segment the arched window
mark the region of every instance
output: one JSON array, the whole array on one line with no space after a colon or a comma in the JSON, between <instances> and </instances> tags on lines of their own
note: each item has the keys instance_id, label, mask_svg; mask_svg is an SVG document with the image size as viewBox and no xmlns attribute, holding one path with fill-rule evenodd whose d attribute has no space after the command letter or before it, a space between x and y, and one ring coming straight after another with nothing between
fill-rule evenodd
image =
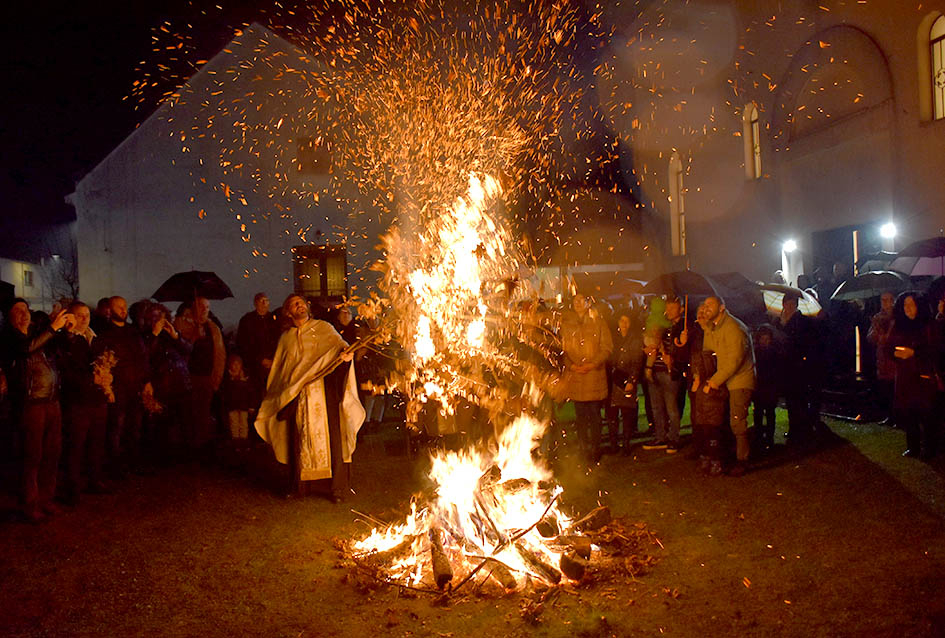
<instances>
[{"instance_id":1,"label":"arched window","mask_svg":"<svg viewBox=\"0 0 945 638\"><path fill-rule=\"evenodd\" d=\"M937 120L945 117L945 16L939 16L932 25L929 36L931 57L933 118Z\"/></svg>"},{"instance_id":2,"label":"arched window","mask_svg":"<svg viewBox=\"0 0 945 638\"><path fill-rule=\"evenodd\" d=\"M747 179L759 179L762 175L761 142L759 113L755 103L750 103L743 109L743 133L746 175Z\"/></svg>"},{"instance_id":3,"label":"arched window","mask_svg":"<svg viewBox=\"0 0 945 638\"><path fill-rule=\"evenodd\" d=\"M684 205L685 195L683 183L683 165L678 153L674 151L670 157L669 166L669 193L672 251L673 255L686 255L686 248L685 209Z\"/></svg>"}]
</instances>

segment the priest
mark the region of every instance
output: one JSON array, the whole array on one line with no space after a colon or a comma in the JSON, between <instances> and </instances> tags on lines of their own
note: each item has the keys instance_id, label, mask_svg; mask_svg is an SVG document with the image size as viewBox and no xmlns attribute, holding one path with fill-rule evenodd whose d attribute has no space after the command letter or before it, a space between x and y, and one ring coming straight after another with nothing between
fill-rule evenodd
<instances>
[{"instance_id":1,"label":"priest","mask_svg":"<svg viewBox=\"0 0 945 638\"><path fill-rule=\"evenodd\" d=\"M283 313L292 326L281 335L268 378L266 394L255 421L255 427L262 439L271 445L278 461L289 466L290 495L303 495L309 492L314 481L329 480L331 501L340 503L350 491L348 484L350 462L356 443L357 433L365 418L365 412L358 398L356 377L351 354L342 352L348 345L330 323L311 318L307 302L301 295L292 294L283 303ZM343 362L326 374L339 359Z\"/></svg>"}]
</instances>

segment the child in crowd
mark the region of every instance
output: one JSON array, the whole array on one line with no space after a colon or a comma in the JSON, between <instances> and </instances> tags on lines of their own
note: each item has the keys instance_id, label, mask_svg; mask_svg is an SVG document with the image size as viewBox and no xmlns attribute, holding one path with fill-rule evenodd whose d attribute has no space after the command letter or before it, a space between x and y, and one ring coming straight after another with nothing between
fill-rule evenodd
<instances>
[{"instance_id":1,"label":"child in crowd","mask_svg":"<svg viewBox=\"0 0 945 638\"><path fill-rule=\"evenodd\" d=\"M754 352L756 372L756 386L753 394L754 410L754 425L757 437L757 444L761 451L769 451L774 444L775 422L775 410L778 398L778 386L777 381L778 359L773 331L770 326L763 326L758 329L754 340L755 346Z\"/></svg>"},{"instance_id":2,"label":"child in crowd","mask_svg":"<svg viewBox=\"0 0 945 638\"><path fill-rule=\"evenodd\" d=\"M223 406L227 415L232 439L239 447L248 442L249 413L253 406L253 391L248 376L244 370L242 358L235 353L228 356L227 367L227 372L223 387Z\"/></svg>"}]
</instances>

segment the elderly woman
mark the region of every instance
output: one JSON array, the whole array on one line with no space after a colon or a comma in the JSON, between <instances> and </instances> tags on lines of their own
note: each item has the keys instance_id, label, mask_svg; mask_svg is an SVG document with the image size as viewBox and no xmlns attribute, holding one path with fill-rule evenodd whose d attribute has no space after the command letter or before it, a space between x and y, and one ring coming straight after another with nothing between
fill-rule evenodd
<instances>
[{"instance_id":1,"label":"elderly woman","mask_svg":"<svg viewBox=\"0 0 945 638\"><path fill-rule=\"evenodd\" d=\"M934 342L928 308L922 298L916 292L903 292L897 298L893 313L893 327L887 341L887 349L896 364L894 399L894 408L897 424L906 431L907 449L902 455L912 457L931 455L930 445L933 434L933 407L937 389L936 374L936 354L933 347Z\"/></svg>"}]
</instances>

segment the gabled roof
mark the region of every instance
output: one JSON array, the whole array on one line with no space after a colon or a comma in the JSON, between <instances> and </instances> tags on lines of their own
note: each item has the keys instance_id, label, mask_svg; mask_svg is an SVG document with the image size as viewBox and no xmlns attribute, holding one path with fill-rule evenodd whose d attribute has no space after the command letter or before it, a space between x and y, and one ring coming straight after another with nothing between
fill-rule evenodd
<instances>
[{"instance_id":1,"label":"gabled roof","mask_svg":"<svg viewBox=\"0 0 945 638\"><path fill-rule=\"evenodd\" d=\"M209 60L170 97L166 99L117 146L77 182L82 181L95 172L117 155L139 135L158 124L173 113L173 109L180 108L182 103L173 97L213 83L213 75L221 73L237 64L239 60L255 57L261 46L270 50L274 47L284 53L295 56L300 64L305 60L311 61L311 57L269 29L257 23L253 23L247 28L239 33L213 57ZM73 205L73 194L66 196L66 202Z\"/></svg>"}]
</instances>

